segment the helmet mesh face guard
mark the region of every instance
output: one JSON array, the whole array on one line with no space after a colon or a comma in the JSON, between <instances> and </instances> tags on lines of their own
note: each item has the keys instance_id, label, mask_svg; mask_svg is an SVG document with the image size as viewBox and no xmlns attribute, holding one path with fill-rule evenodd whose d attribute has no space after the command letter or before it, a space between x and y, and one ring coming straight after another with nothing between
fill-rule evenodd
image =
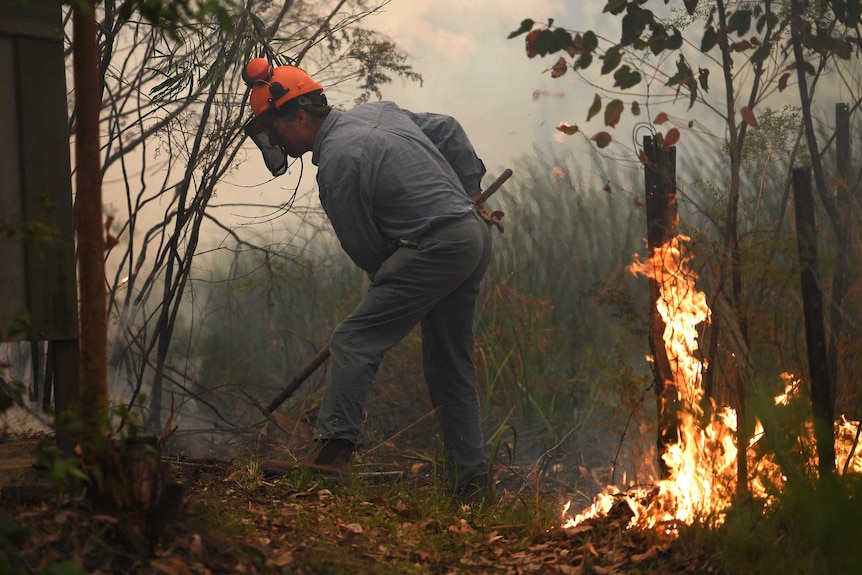
<instances>
[{"instance_id":1,"label":"helmet mesh face guard","mask_svg":"<svg viewBox=\"0 0 862 575\"><path fill-rule=\"evenodd\" d=\"M247 121L244 127L245 132L257 146L260 150L267 167L274 177L282 175L287 171L287 152L281 144L273 125L275 115L272 110L268 110L262 114L254 117Z\"/></svg>"}]
</instances>

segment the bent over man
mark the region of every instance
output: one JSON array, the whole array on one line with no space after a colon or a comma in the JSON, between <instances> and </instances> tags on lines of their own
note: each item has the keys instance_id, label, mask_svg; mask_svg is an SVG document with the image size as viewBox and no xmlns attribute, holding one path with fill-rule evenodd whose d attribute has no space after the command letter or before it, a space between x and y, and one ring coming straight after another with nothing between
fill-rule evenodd
<instances>
[{"instance_id":1,"label":"bent over man","mask_svg":"<svg viewBox=\"0 0 862 575\"><path fill-rule=\"evenodd\" d=\"M336 478L347 474L351 454L358 439L366 397L383 355L421 322L424 376L440 422L452 487L460 494L483 489L487 481L480 411L472 353L474 344L474 316L481 282L490 258L490 230L474 209L470 196L478 194L485 169L458 121L448 116L410 112L391 102L366 103L344 112L329 107L321 85L296 66L272 67L263 57L248 63L242 76L251 88L250 103L254 115L245 130L261 150L268 168L276 176L286 172L288 156L298 158L310 151L316 167L320 201L345 252L370 277L370 287L355 310L332 332L330 347L332 361L315 431L318 446L311 456L297 463L266 462L263 471L277 475L299 465Z\"/></svg>"}]
</instances>

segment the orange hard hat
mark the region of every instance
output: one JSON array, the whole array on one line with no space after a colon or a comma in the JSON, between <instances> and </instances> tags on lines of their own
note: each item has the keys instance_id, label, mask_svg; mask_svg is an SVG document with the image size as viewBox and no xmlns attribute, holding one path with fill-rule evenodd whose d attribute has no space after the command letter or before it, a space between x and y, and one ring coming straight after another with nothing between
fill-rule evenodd
<instances>
[{"instance_id":1,"label":"orange hard hat","mask_svg":"<svg viewBox=\"0 0 862 575\"><path fill-rule=\"evenodd\" d=\"M305 72L299 68L292 66L282 66L274 67L264 58L257 57L250 61L245 67L242 74L243 79L251 89L249 101L254 115L257 116L272 108L278 109L291 100L308 93L323 91L323 86L314 80Z\"/></svg>"}]
</instances>

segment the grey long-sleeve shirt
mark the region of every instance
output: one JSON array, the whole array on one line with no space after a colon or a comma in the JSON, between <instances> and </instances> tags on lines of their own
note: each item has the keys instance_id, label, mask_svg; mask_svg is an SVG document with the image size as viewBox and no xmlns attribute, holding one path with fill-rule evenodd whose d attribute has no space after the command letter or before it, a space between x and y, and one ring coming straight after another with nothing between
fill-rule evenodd
<instances>
[{"instance_id":1,"label":"grey long-sleeve shirt","mask_svg":"<svg viewBox=\"0 0 862 575\"><path fill-rule=\"evenodd\" d=\"M416 114L402 109L392 102L375 102L358 106L347 112L332 110L322 124L313 148L312 162L319 167L317 178L321 203L345 251L360 268L373 275L393 250L398 240L418 237L436 223L461 216L471 208L470 196L478 192L485 167L474 151L462 127L453 117L435 114Z\"/></svg>"}]
</instances>

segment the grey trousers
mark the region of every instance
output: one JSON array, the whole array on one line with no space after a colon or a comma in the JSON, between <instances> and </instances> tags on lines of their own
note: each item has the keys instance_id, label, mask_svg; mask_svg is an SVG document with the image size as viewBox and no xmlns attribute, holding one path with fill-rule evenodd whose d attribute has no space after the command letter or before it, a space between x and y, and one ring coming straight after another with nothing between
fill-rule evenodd
<instances>
[{"instance_id":1,"label":"grey trousers","mask_svg":"<svg viewBox=\"0 0 862 575\"><path fill-rule=\"evenodd\" d=\"M461 218L438 225L419 238L401 242L400 246L383 264L373 279L369 289L353 313L334 330L330 341L331 363L329 375L318 418L315 436L318 440L341 439L357 442L364 406L373 379L385 352L404 338L417 323L421 322L424 375L441 427L445 451L451 467L450 480L457 489L485 470L484 444L475 368L472 358L474 342L474 319L481 280L487 268L490 256L490 227L473 211Z\"/></svg>"}]
</instances>

